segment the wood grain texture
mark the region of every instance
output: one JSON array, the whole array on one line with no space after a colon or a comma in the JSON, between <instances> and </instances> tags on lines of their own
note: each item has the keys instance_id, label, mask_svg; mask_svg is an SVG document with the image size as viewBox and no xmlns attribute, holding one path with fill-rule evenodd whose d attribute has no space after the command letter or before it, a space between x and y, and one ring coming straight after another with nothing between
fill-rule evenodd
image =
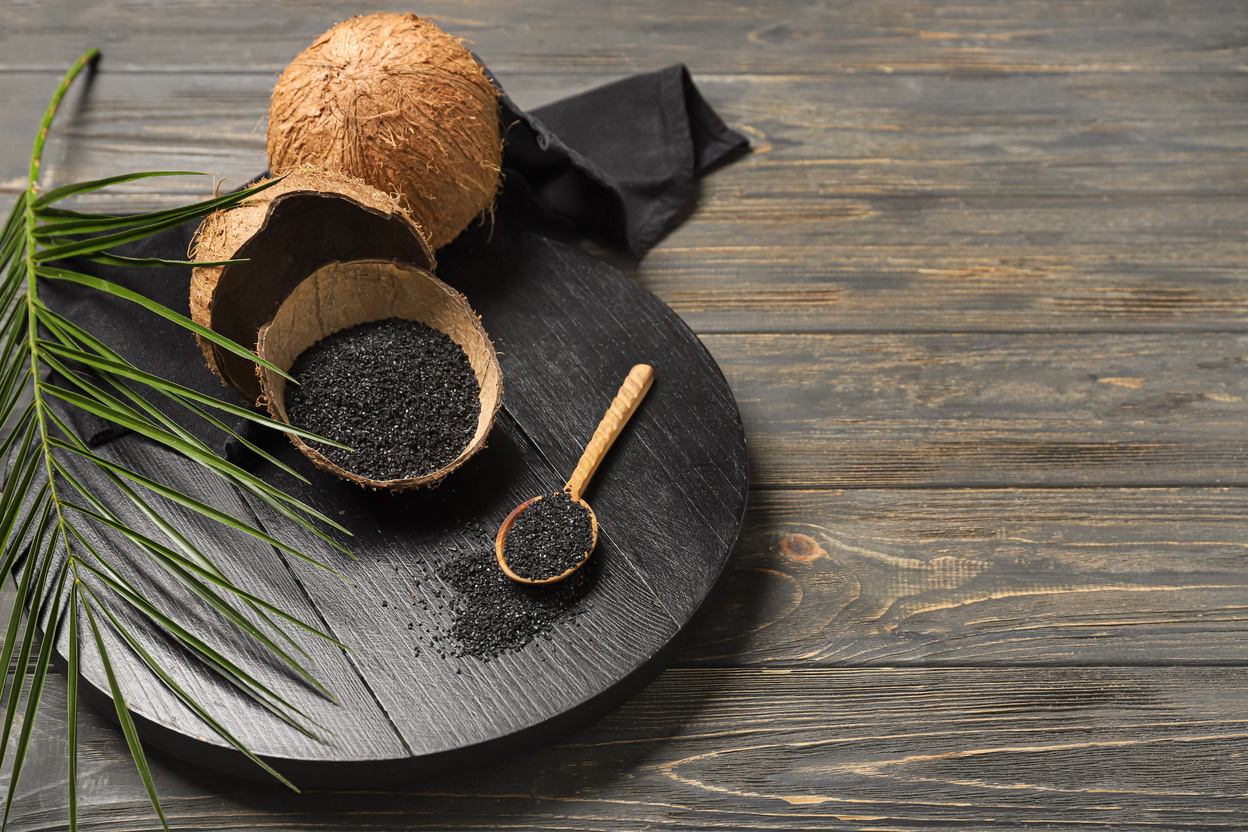
<instances>
[{"instance_id":1,"label":"wood grain texture","mask_svg":"<svg viewBox=\"0 0 1248 832\"><path fill-rule=\"evenodd\" d=\"M1005 830L1035 826L1048 829L1235 829L1248 823L1244 755L1248 750L1248 675L1243 668L1086 667L1017 669L745 670L671 670L632 702L568 741L503 765L452 778L433 776L389 792L318 791L295 795L157 759L153 768L172 822L184 828L234 830L271 826L288 830L361 829L387 830L519 828L541 830L716 829L779 829ZM82 775L93 786L82 798L83 829L158 830L116 731L87 714L83 721ZM19 832L64 828L63 745L45 755L19 802L9 828ZM48 709L37 732L51 744L63 735L63 680L50 684Z\"/></svg>"},{"instance_id":2,"label":"wood grain texture","mask_svg":"<svg viewBox=\"0 0 1248 832\"><path fill-rule=\"evenodd\" d=\"M1030 489L755 490L732 573L723 598L681 656L681 665L697 667L935 666L1140 665L1243 664L1248 661L1248 576L1244 569L1248 542L1243 489Z\"/></svg>"},{"instance_id":3,"label":"wood grain texture","mask_svg":"<svg viewBox=\"0 0 1248 832\"><path fill-rule=\"evenodd\" d=\"M946 5L912 0L837 1L815 4L786 0L757 4L696 0L676 6L657 0L601 7L542 0L518 9L504 0L471 3L431 0L417 10L472 43L475 50L498 68L541 66L573 72L587 68L625 73L685 60L708 72L804 74L856 71L1064 72L1094 69L1129 72L1163 66L1193 71L1238 70L1244 54L1245 20L1234 1L1202 2L1197 14L1158 0L1097 2L1029 0L1004 7L993 0ZM109 43L115 67L275 72L329 26L355 13L411 10L411 6L392 2L376 4L323 0L258 7L243 0L131 6L123 0L104 0L87 8L64 2L6 6L2 67L28 68L72 61L88 46Z\"/></svg>"},{"instance_id":4,"label":"wood grain texture","mask_svg":"<svg viewBox=\"0 0 1248 832\"><path fill-rule=\"evenodd\" d=\"M731 548L742 513L747 476L743 429L734 396L711 356L680 319L648 293L595 258L534 235L516 235L502 228L474 232L439 252L439 276L468 296L498 346L505 379L505 406L558 474L548 490L560 487L574 469L620 380L636 362L653 365L655 385L612 449L607 469L599 473L584 497L594 508L604 538L627 536L630 560L676 622L685 622L701 607L709 589L708 581L724 569L723 553Z\"/></svg>"},{"instance_id":5,"label":"wood grain texture","mask_svg":"<svg viewBox=\"0 0 1248 832\"><path fill-rule=\"evenodd\" d=\"M159 758L157 782L180 826L199 829L1023 829L1244 829L1246 719L1244 336L1248 335L1246 193L1248 19L1240 2L923 0L575 3L432 0L415 9L467 38L520 105L529 108L630 73L685 61L716 110L751 137L754 152L700 181L696 205L640 262L586 241L574 241L656 293L694 329L722 368L742 409L752 462L752 500L726 590L672 670L619 710L560 744L484 772L416 781L399 791L284 793ZM106 50L91 94L55 128L50 173L59 183L143 167L201 168L238 185L263 167L263 116L274 75L314 37L360 4L96 1L0 7L0 207L10 204L39 111L63 66L93 44ZM88 713L82 762L91 784L84 829L156 829L119 733ZM63 686L53 685L13 829L64 828ZM182 180L127 188L94 205L122 210L177 204L211 186Z\"/></svg>"},{"instance_id":6,"label":"wood grain texture","mask_svg":"<svg viewBox=\"0 0 1248 832\"><path fill-rule=\"evenodd\" d=\"M701 182L696 211L641 263L594 248L666 301L700 332L925 330L1138 331L1244 330L1247 302L1241 266L1248 254L1244 238L1244 135L1248 76L1173 73L1001 74L982 76L835 75L817 79L699 77L703 90L727 120L752 136L754 152ZM126 74L103 71L80 108L72 100L54 134L46 171L51 185L129 169L138 157L146 166L207 171L210 177L163 180L155 193L147 180L109 193L113 211L167 205L206 195L220 178L237 186L264 168L263 123L271 75ZM13 115L1 124L0 187L15 188L25 173L24 151L46 96L33 77L53 86L53 73L0 73L0 99L13 102ZM499 77L519 102L529 107L594 85L612 76L518 73Z\"/></svg>"},{"instance_id":7,"label":"wood grain texture","mask_svg":"<svg viewBox=\"0 0 1248 832\"><path fill-rule=\"evenodd\" d=\"M311 737L301 734L241 694L159 628L135 613L123 613L119 619L142 641L161 667L178 669L179 682L242 743L273 758L334 756L367 759L382 755L403 756L406 751L365 683L341 649L285 623L278 628L307 654L297 655L338 700L337 704L298 678L263 646L242 634L229 621L114 533L89 522L81 524L89 537L141 594L217 649L221 654L323 726L337 725L333 732L313 729ZM187 537L239 585L321 629L322 619L279 554L267 544L222 529L218 525L155 494L142 495L165 518L176 521ZM204 746L211 759L232 757L225 742L204 721L171 694L110 627L104 629L107 648L133 716L160 744L191 740ZM99 449L112 462L137 471L160 472L163 480L242 521L256 523L253 513L239 495L184 458L130 435ZM106 500L125 521L157 541L165 536L85 463L72 457L65 466ZM96 651L82 650L83 694L99 706L109 702L107 677ZM89 575L83 580L104 598L113 594ZM79 637L90 645L92 634L82 614ZM67 655L68 634L62 633L57 646L62 657ZM337 577L340 592L349 590L346 580ZM114 597L113 609L125 609Z\"/></svg>"},{"instance_id":8,"label":"wood grain texture","mask_svg":"<svg viewBox=\"0 0 1248 832\"><path fill-rule=\"evenodd\" d=\"M583 611L512 653L488 660L464 653L451 634L456 594L437 573L444 564L473 550L492 562L493 533L506 512L528 496L558 488L561 482L513 419L501 413L487 447L439 489L398 494L368 492L350 483L320 480L310 487L294 486L294 493L317 508L337 512L355 532L350 544L359 560L334 555L296 526L266 513L265 526L280 539L325 556L353 582L346 591L335 577L298 561L288 566L333 635L355 648L350 659L403 743L398 755L380 743L365 757L349 759L330 750L286 761L286 768L303 784L389 785L453 766L479 765L548 739L601 712L610 691L638 672L648 681L659 667L643 672L658 656L671 656L664 648L684 623L674 620L632 565L630 552L604 532ZM308 474L312 468L295 453L278 449L285 462ZM636 689L625 685L615 701Z\"/></svg>"},{"instance_id":9,"label":"wood grain texture","mask_svg":"<svg viewBox=\"0 0 1248 832\"><path fill-rule=\"evenodd\" d=\"M1248 83L1239 74L1133 73L937 75L851 74L809 77L695 75L703 91L724 117L752 137L754 155L733 165L733 175L712 178L723 194L739 197L728 204L735 215L749 207L762 220L770 214L794 219L812 213L824 198L915 193L1066 197L1089 192L1152 195L1171 193L1242 194L1246 184L1237 134L1244 128ZM102 68L95 77L90 95L59 130L90 142L77 147L72 164L98 163L129 147L151 153L199 154L200 164L248 164L251 174L264 156L264 124L273 77L265 73L217 74L118 73ZM621 77L619 73L494 72L518 105L528 109ZM29 130L26 110L37 120L45 102L40 87L55 84L56 72L0 72L2 88L15 107L5 131ZM76 178L75 172L49 167L45 176ZM152 183L139 182L131 188L152 190ZM1042 164L1045 176L1033 175Z\"/></svg>"},{"instance_id":10,"label":"wood grain texture","mask_svg":"<svg viewBox=\"0 0 1248 832\"><path fill-rule=\"evenodd\" d=\"M1248 456L1242 427L1248 393L1243 336L1233 333L1189 334L1180 339L1164 334L1014 334L901 333L873 335L709 335L702 337L733 386L749 435L753 483L769 487L1000 486L1245 485L1244 470L1237 462Z\"/></svg>"},{"instance_id":11,"label":"wood grain texture","mask_svg":"<svg viewBox=\"0 0 1248 832\"><path fill-rule=\"evenodd\" d=\"M204 634L335 738L323 744L274 723L274 718L220 682L155 628L134 623L163 666L204 692L205 706L249 748L299 785L374 786L499 759L550 741L622 702L666 666L700 608L721 583L744 510L747 478L743 430L728 386L703 346L661 301L595 258L540 237L510 231L500 225L488 236L443 252L441 275L464 293L502 350L505 405L484 448L436 489L378 493L319 471L278 432L256 439L307 479L300 483L256 456L246 460L256 474L352 529L345 555L261 503L211 486L193 464L147 449L138 435L126 435L107 451L121 455L123 464L178 490L212 502L228 515L250 519L277 539L326 564L332 572L220 532L205 520L188 532L200 548L220 558L241 584L322 628L352 651L346 654L329 644L310 652L321 682L343 695L339 706L301 682L164 573L112 536L102 535L101 548L121 558L141 591L163 609L179 610L190 631ZM627 426L590 494L598 516L599 542L577 609L504 656L481 656L453 635L462 600L443 573L445 564L474 552L493 570L493 533L511 509L527 498L560 488L622 376L639 356L652 356L664 384ZM175 699L151 672L115 640L110 650L148 739L177 755L222 771L259 773ZM154 372L190 371L196 383L215 385L193 344L185 338L134 359ZM99 701L108 702L101 664L88 662L83 675ZM175 228L152 240L157 251L185 246L187 228ZM144 324L138 315L113 312L87 319ZM181 283L184 298L191 274L185 269L162 276ZM517 626L502 616L473 628ZM90 470L76 473L85 483L100 483Z\"/></svg>"},{"instance_id":12,"label":"wood grain texture","mask_svg":"<svg viewBox=\"0 0 1248 832\"><path fill-rule=\"evenodd\" d=\"M632 367L595 430L565 487L574 501L579 501L580 497L615 441L626 427L628 421L641 403L654 381L653 369L650 365L638 364Z\"/></svg>"}]
</instances>

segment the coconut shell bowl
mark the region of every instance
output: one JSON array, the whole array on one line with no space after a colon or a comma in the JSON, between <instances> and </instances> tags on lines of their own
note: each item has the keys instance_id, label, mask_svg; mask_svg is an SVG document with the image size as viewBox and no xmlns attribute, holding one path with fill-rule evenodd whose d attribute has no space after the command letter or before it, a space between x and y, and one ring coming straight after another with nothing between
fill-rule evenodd
<instances>
[{"instance_id":1,"label":"coconut shell bowl","mask_svg":"<svg viewBox=\"0 0 1248 832\"><path fill-rule=\"evenodd\" d=\"M279 307L272 319L259 330L257 349L259 356L287 372L308 347L329 336L357 324L396 318L419 322L449 336L467 355L479 388L480 411L474 435L460 454L443 467L421 476L378 481L343 469L299 437L288 434L296 447L321 469L364 487L394 491L436 486L483 447L502 400L502 379L497 354L478 317L462 295L424 269L399 261L355 260L325 264L296 286ZM275 419L290 425L286 404L287 379L262 367L258 371L264 404Z\"/></svg>"}]
</instances>

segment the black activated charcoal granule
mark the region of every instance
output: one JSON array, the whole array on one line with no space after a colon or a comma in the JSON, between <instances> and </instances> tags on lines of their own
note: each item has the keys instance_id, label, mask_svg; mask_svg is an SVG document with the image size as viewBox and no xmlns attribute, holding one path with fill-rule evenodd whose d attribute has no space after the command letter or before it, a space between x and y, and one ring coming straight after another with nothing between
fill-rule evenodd
<instances>
[{"instance_id":1,"label":"black activated charcoal granule","mask_svg":"<svg viewBox=\"0 0 1248 832\"><path fill-rule=\"evenodd\" d=\"M300 382L286 387L285 402L290 423L352 447L354 452L317 444L319 452L343 469L379 481L418 477L440 469L457 458L474 436L480 412L479 387L466 354L449 336L418 322L393 318L348 327L316 343L298 357L289 373Z\"/></svg>"},{"instance_id":2,"label":"black activated charcoal granule","mask_svg":"<svg viewBox=\"0 0 1248 832\"><path fill-rule=\"evenodd\" d=\"M506 576L497 565L492 540L482 539L466 551L440 567L437 574L457 593L452 602L452 623L450 632L463 654L487 661L504 653L521 649L536 637L548 635L557 623L572 619L592 606L592 601L586 597L596 581L597 569L593 558L565 580L549 585L528 585L517 583Z\"/></svg>"},{"instance_id":3,"label":"black activated charcoal granule","mask_svg":"<svg viewBox=\"0 0 1248 832\"><path fill-rule=\"evenodd\" d=\"M580 562L594 545L591 515L581 503L573 502L567 493L560 491L546 495L532 503L517 516L505 539L504 557L510 569L521 577L533 580L544 580L560 575Z\"/></svg>"}]
</instances>

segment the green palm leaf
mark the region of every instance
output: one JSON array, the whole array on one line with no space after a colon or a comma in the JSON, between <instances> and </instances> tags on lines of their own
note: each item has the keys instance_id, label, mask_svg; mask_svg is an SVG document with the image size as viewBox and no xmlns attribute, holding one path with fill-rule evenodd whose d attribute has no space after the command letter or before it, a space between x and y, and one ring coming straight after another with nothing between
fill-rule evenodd
<instances>
[{"instance_id":1,"label":"green palm leaf","mask_svg":"<svg viewBox=\"0 0 1248 832\"><path fill-rule=\"evenodd\" d=\"M308 633L335 647L348 649L323 630L236 584L157 503L182 506L188 522L196 517L332 572L327 565L203 500L92 451L76 434L62 411L76 408L125 427L187 458L240 494L251 496L346 553L326 529L350 534L330 518L225 459L168 415L169 407L179 408L228 434L233 431L209 410L283 430L289 427L136 368L90 332L44 305L37 296L37 280L69 281L86 289L113 294L276 372L247 349L126 288L52 262L69 257L122 266L189 265L187 261L129 257L112 249L235 205L273 183L177 208L130 216L92 215L58 207L61 200L130 181L184 172L145 172L119 175L38 192L43 145L55 111L74 79L98 57L95 49L78 59L61 81L44 116L32 152L28 181L0 229L0 457L9 465L0 497L0 583L13 578L17 597L0 646L0 664L19 670L0 703L0 753L14 759L1 824L7 825L56 643L68 643L69 829L77 829L77 711L82 651L94 649L115 705L118 720L158 818L169 829L106 637L115 637L175 696L222 738L285 785L294 786L246 748L155 659L130 627L136 621L167 635L238 692L296 730L314 739L321 725L199 635L191 611L163 608L126 577L114 549L128 546L126 564L141 559L175 581L181 590L329 699L334 697L304 666L310 659L285 628ZM135 515L148 524L141 529L125 517ZM20 675L35 660L24 687Z\"/></svg>"},{"instance_id":2,"label":"green palm leaf","mask_svg":"<svg viewBox=\"0 0 1248 832\"><path fill-rule=\"evenodd\" d=\"M257 357L254 353L207 328L176 313L142 295L102 279L61 268L53 268L41 266L33 266L31 271L39 277L72 282L126 299L209 340L231 352L254 362L292 381L291 377L274 365Z\"/></svg>"},{"instance_id":3,"label":"green palm leaf","mask_svg":"<svg viewBox=\"0 0 1248 832\"><path fill-rule=\"evenodd\" d=\"M168 176L191 175L199 175L195 171L152 171L126 174L64 186L51 190L36 198L35 207L43 207L66 198L105 188L117 184L121 184L146 178ZM91 50L97 54L98 50ZM93 55L90 60L95 60Z\"/></svg>"},{"instance_id":4,"label":"green palm leaf","mask_svg":"<svg viewBox=\"0 0 1248 832\"><path fill-rule=\"evenodd\" d=\"M150 800L164 828L169 829L142 746L114 670L99 627L94 615L91 601L83 594L84 606L93 638L107 676L117 716ZM72 821L76 824L76 818Z\"/></svg>"}]
</instances>

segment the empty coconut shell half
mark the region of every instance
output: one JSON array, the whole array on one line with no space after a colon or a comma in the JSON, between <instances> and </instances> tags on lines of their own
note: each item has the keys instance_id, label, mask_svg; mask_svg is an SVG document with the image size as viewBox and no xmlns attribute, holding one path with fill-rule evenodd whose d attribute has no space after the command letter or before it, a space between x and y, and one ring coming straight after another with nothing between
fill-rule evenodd
<instances>
[{"instance_id":1,"label":"empty coconut shell half","mask_svg":"<svg viewBox=\"0 0 1248 832\"><path fill-rule=\"evenodd\" d=\"M436 485L484 446L502 398L502 375L495 350L478 317L463 296L425 270L404 263L376 259L328 264L297 285L258 335L258 354L287 373L301 354L318 341L357 324L394 318L416 321L448 335L467 355L479 388L480 411L474 435L459 455L445 467L421 476L387 480L371 479L343 469L302 439L290 434L291 441L321 469L366 487L396 491ZM265 368L257 368L264 404L275 419L290 424L286 408L287 380Z\"/></svg>"},{"instance_id":2,"label":"empty coconut shell half","mask_svg":"<svg viewBox=\"0 0 1248 832\"><path fill-rule=\"evenodd\" d=\"M190 257L204 262L244 258L247 262L193 269L190 298L191 317L200 324L248 348L255 348L259 331L298 284L327 263L372 258L401 261L432 272L435 258L419 227L393 197L349 176L302 168L288 173L280 182L229 210L215 212L203 221L191 246ZM258 402L261 391L254 364L198 338L210 368L250 402Z\"/></svg>"}]
</instances>

